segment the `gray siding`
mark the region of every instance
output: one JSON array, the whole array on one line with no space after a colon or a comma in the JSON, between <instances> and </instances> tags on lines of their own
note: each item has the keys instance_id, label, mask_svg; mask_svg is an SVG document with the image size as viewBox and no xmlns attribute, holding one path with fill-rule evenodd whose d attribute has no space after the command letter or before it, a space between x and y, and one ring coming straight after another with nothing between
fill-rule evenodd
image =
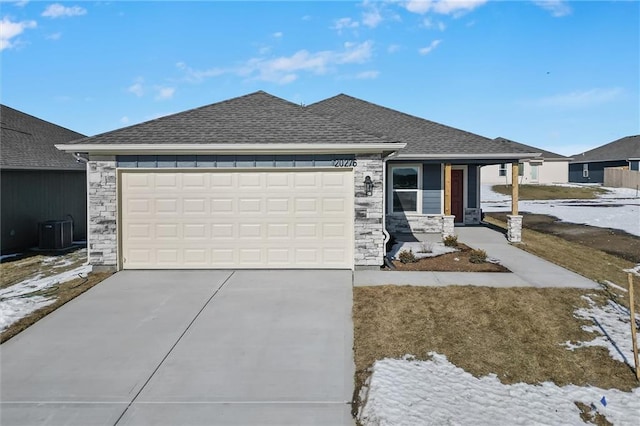
<instances>
[{"instance_id":1,"label":"gray siding","mask_svg":"<svg viewBox=\"0 0 640 426\"><path fill-rule=\"evenodd\" d=\"M152 155L117 156L117 166L124 168L192 168L196 167L211 168L244 168L267 167L283 168L290 167L335 167L334 160L355 159L353 155L246 155L181 155L177 156L165 155L156 156Z\"/></svg>"},{"instance_id":2,"label":"gray siding","mask_svg":"<svg viewBox=\"0 0 640 426\"><path fill-rule=\"evenodd\" d=\"M84 171L40 171L32 170L24 171L2 170L0 178L1 206L1 248L2 254L38 246L38 222L49 220L66 219L68 214L74 218L74 240L86 240L86 175Z\"/></svg>"},{"instance_id":3,"label":"gray siding","mask_svg":"<svg viewBox=\"0 0 640 426\"><path fill-rule=\"evenodd\" d=\"M467 185L468 191L467 198L467 208L478 208L478 183L479 167L475 165L468 165L468 178Z\"/></svg>"},{"instance_id":4,"label":"gray siding","mask_svg":"<svg viewBox=\"0 0 640 426\"><path fill-rule=\"evenodd\" d=\"M442 177L441 167L440 164L423 164L423 170L422 211L423 214L442 214L441 199Z\"/></svg>"},{"instance_id":5,"label":"gray siding","mask_svg":"<svg viewBox=\"0 0 640 426\"><path fill-rule=\"evenodd\" d=\"M623 160L619 161L606 161L600 162L578 163L573 163L569 164L569 182L584 183L604 183L604 168L609 167L618 167L627 165L628 161ZM587 177L583 177L583 164L588 164L589 176Z\"/></svg>"}]
</instances>

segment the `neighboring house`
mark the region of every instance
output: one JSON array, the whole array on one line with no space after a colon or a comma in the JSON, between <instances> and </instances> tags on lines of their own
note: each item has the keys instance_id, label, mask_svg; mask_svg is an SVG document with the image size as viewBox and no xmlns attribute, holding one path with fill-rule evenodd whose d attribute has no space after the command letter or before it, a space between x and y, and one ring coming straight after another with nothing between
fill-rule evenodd
<instances>
[{"instance_id":1,"label":"neighboring house","mask_svg":"<svg viewBox=\"0 0 640 426\"><path fill-rule=\"evenodd\" d=\"M431 232L454 233L453 223L478 223L481 218L479 168L483 165L526 160L540 155L513 146L341 95L305 108L263 92L258 92L58 146L59 149L87 157L89 178L89 260L97 269L256 268L350 268L382 266L387 232ZM514 229L522 218L514 215Z\"/></svg>"},{"instance_id":2,"label":"neighboring house","mask_svg":"<svg viewBox=\"0 0 640 426\"><path fill-rule=\"evenodd\" d=\"M569 165L569 181L580 183L604 183L604 169L609 167L626 168L632 170L640 170L640 135L634 135L622 138L580 154L573 155L573 160Z\"/></svg>"},{"instance_id":3,"label":"neighboring house","mask_svg":"<svg viewBox=\"0 0 640 426\"><path fill-rule=\"evenodd\" d=\"M510 140L503 138L495 138L508 144L512 144L530 152L541 152L541 157L529 160L525 160L519 164L519 184L541 184L564 183L568 183L568 171L570 158L548 151L526 145ZM512 181L512 163L502 163L493 165L483 166L481 170L481 184L510 184Z\"/></svg>"},{"instance_id":4,"label":"neighboring house","mask_svg":"<svg viewBox=\"0 0 640 426\"><path fill-rule=\"evenodd\" d=\"M38 224L43 221L73 219L74 227L74 239L86 239L86 178L85 165L77 162L72 156L56 149L54 145L85 137L81 134L24 113L0 104L1 138L0 168L1 196L1 252L6 253L36 246L38 245Z\"/></svg>"}]
</instances>

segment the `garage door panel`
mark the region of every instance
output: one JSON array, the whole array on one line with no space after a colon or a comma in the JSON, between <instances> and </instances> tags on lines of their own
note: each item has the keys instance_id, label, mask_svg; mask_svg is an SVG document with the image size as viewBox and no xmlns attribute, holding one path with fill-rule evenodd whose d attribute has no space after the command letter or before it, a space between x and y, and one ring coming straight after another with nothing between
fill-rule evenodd
<instances>
[{"instance_id":1,"label":"garage door panel","mask_svg":"<svg viewBox=\"0 0 640 426\"><path fill-rule=\"evenodd\" d=\"M163 268L351 268L353 264L353 175L351 171L235 171L231 169L202 172L185 171L171 172L121 172L121 231L123 268Z\"/></svg>"}]
</instances>

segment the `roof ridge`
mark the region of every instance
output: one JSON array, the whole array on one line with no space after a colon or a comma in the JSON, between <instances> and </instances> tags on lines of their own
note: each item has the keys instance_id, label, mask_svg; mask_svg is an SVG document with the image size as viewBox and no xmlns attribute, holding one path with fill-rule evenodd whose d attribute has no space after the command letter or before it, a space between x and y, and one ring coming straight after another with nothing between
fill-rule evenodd
<instances>
[{"instance_id":1,"label":"roof ridge","mask_svg":"<svg viewBox=\"0 0 640 426\"><path fill-rule=\"evenodd\" d=\"M483 138L489 141L493 139L476 133L471 132L438 122L414 115L405 112L381 105L362 99L342 93L337 95L315 103L308 106L316 105L335 98L344 97L368 104L369 105L399 114L403 115L412 119L415 119L441 126L457 131L465 133L471 135Z\"/></svg>"},{"instance_id":2,"label":"roof ridge","mask_svg":"<svg viewBox=\"0 0 640 426\"><path fill-rule=\"evenodd\" d=\"M9 109L17 113L39 121L47 125L62 129L86 137L86 135L76 131L64 126L59 125L50 121L35 116L4 104L0 104L0 109L5 108ZM17 131L24 133L23 131L5 127L1 127L5 129ZM0 122L1 120L1 114L0 115ZM6 124L3 121L2 124ZM26 133L29 134L31 133Z\"/></svg>"}]
</instances>

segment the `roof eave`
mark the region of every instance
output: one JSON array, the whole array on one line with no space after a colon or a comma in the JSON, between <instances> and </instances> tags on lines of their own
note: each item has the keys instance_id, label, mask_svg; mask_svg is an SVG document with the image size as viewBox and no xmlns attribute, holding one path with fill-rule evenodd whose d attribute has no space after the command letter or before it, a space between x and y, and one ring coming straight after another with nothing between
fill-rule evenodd
<instances>
[{"instance_id":1,"label":"roof eave","mask_svg":"<svg viewBox=\"0 0 640 426\"><path fill-rule=\"evenodd\" d=\"M414 159L437 160L470 160L474 159L481 160L521 160L537 158L541 156L541 153L484 153L462 154L406 154L400 153L393 159Z\"/></svg>"},{"instance_id":2,"label":"roof eave","mask_svg":"<svg viewBox=\"0 0 640 426\"><path fill-rule=\"evenodd\" d=\"M157 154L170 155L193 154L242 154L246 155L259 154L288 154L311 153L319 154L340 153L348 154L361 153L384 153L393 152L404 148L406 143L363 143L341 144L311 144L307 143L275 144L63 144L55 145L57 149L71 153L84 153L100 155L142 155Z\"/></svg>"}]
</instances>

